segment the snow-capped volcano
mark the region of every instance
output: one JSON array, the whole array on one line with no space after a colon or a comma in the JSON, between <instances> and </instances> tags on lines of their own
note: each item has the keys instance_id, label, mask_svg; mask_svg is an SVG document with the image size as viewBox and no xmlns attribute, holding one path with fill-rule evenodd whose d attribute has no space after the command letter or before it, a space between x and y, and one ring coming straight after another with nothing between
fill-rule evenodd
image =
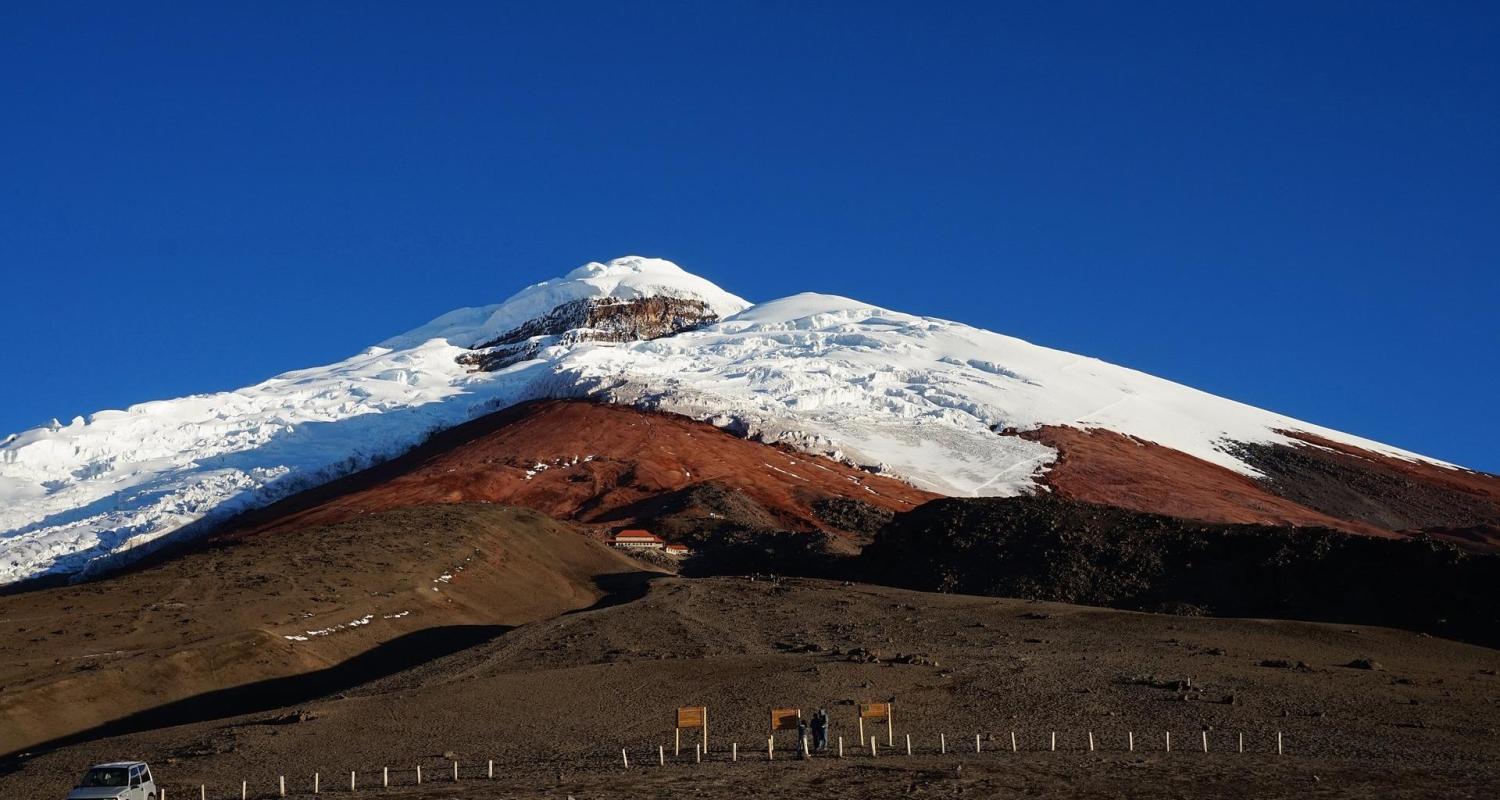
<instances>
[{"instance_id":1,"label":"snow-capped volcano","mask_svg":"<svg viewBox=\"0 0 1500 800\"><path fill-rule=\"evenodd\" d=\"M903 314L833 295L801 294L755 306L663 260L631 257L586 265L558 279L531 286L498 305L457 310L336 364L290 372L235 391L147 403L12 435L0 448L0 584L52 573L76 573L111 560L111 556L176 533L191 535L208 524L404 452L429 434L524 400L546 397L589 397L680 413L754 436L893 474L927 490L956 495L1006 495L1032 491L1059 453L1039 440L1004 434L1053 426L1112 431L1159 445L1244 476L1260 477L1261 471L1243 456L1242 444L1299 445L1298 432L1388 458L1438 464L1417 455L1210 395L1142 373L953 322Z\"/></svg>"}]
</instances>

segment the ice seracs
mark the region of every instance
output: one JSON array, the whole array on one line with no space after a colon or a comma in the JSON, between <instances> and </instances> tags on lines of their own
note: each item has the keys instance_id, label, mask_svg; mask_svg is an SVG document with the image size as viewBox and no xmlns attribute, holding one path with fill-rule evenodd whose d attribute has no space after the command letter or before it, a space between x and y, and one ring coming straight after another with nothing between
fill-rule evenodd
<instances>
[{"instance_id":1,"label":"ice seracs","mask_svg":"<svg viewBox=\"0 0 1500 800\"><path fill-rule=\"evenodd\" d=\"M336 364L290 372L244 389L143 404L22 432L0 443L0 584L51 573L77 573L135 555L173 535L191 536L216 521L406 451L432 433L515 403L542 397L591 397L681 413L745 433L899 475L925 489L962 495L1028 492L1056 455L1047 446L997 432L1053 424L1105 428L1172 447L1246 474L1255 473L1225 446L1231 441L1284 442L1280 429L1300 430L1406 459L1415 455L1237 403L1141 373L960 324L895 312L842 297L803 293L755 306L664 260L630 257L582 266L563 277L526 288L501 304L457 310Z\"/></svg>"}]
</instances>

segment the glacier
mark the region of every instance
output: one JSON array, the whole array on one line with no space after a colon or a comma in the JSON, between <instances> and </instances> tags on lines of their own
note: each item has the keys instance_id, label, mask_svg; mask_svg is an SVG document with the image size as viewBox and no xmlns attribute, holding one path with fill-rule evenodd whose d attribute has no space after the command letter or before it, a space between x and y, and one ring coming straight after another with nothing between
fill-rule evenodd
<instances>
[{"instance_id":1,"label":"glacier","mask_svg":"<svg viewBox=\"0 0 1500 800\"><path fill-rule=\"evenodd\" d=\"M1230 442L1292 442L1282 431L1306 432L1395 457L1441 462L1216 396L1133 370L954 322L905 314L833 295L801 294L754 305L662 259L629 257L584 265L560 278L526 288L501 304L456 310L335 364L289 372L243 389L140 404L14 434L0 444L0 585L48 575L84 576L203 530L224 519L406 452L432 433L517 403L540 398L589 398L688 415L734 431L887 473L938 493L966 496L1030 493L1057 454L1048 446L996 431L1054 425L1107 429L1179 450L1244 474L1257 473L1233 455ZM495 371L474 370L462 357L484 342L576 300L631 300L664 297L705 303L720 321L660 338L625 342L540 338L533 356Z\"/></svg>"}]
</instances>

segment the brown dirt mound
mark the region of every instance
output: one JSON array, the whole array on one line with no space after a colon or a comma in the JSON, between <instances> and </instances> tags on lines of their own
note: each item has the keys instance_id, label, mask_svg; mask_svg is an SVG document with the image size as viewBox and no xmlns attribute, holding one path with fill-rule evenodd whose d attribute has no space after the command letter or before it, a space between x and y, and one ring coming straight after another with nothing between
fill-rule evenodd
<instances>
[{"instance_id":1,"label":"brown dirt mound","mask_svg":"<svg viewBox=\"0 0 1500 800\"><path fill-rule=\"evenodd\" d=\"M205 692L318 671L366 657L359 668L345 668L343 683L382 674L414 656L427 657L470 642L481 633L550 617L595 603L603 594L598 577L641 570L641 565L534 511L491 506L451 505L368 515L335 526L313 526L232 542L216 540L152 566L89 583L0 597L0 692L0 753L6 753L139 711ZM405 650L392 644L423 630L460 633L412 638ZM385 646L382 656L365 657Z\"/></svg>"}]
</instances>

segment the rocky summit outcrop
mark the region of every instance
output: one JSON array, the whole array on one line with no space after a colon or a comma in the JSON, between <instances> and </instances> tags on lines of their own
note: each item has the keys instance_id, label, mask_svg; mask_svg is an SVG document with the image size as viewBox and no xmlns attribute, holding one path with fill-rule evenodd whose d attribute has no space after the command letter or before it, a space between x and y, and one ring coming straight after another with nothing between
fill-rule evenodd
<instances>
[{"instance_id":1,"label":"rocky summit outcrop","mask_svg":"<svg viewBox=\"0 0 1500 800\"><path fill-rule=\"evenodd\" d=\"M719 321L719 316L707 302L696 299L656 296L624 300L616 298L581 299L567 302L496 337L476 345L471 352L460 355L459 362L478 370L493 371L535 357L543 348L553 345L568 345L588 341L618 342L650 340L701 327Z\"/></svg>"}]
</instances>

